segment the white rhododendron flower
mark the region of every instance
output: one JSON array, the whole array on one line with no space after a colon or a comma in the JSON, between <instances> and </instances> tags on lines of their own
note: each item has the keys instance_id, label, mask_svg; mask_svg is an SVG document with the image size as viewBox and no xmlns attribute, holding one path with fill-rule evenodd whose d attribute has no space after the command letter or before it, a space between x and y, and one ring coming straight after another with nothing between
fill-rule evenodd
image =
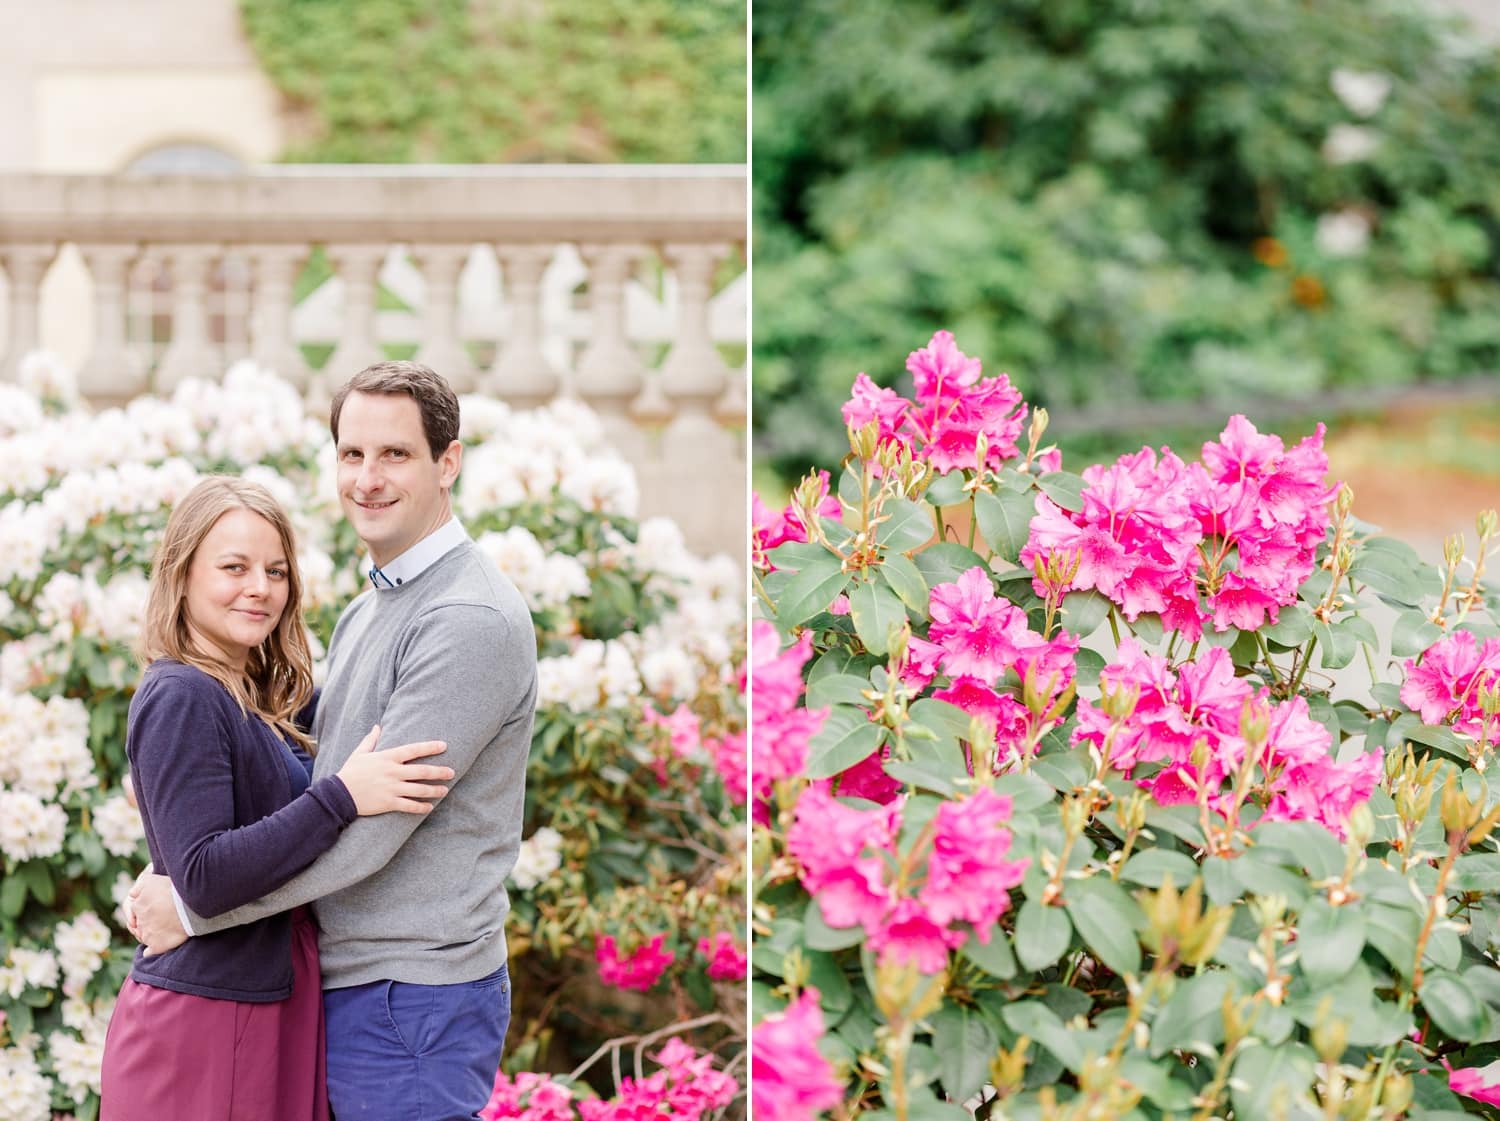
<instances>
[{"instance_id":1,"label":"white rhododendron flower","mask_svg":"<svg viewBox=\"0 0 1500 1121\"><path fill-rule=\"evenodd\" d=\"M0 1049L0 1121L52 1121L50 1084L41 1073L35 1054L29 1049L16 1046Z\"/></svg>"},{"instance_id":2,"label":"white rhododendron flower","mask_svg":"<svg viewBox=\"0 0 1500 1121\"><path fill-rule=\"evenodd\" d=\"M601 459L597 458L568 464L558 485L562 493L578 502L585 509L602 513L611 513L634 518L639 506L639 492L633 468L625 460Z\"/></svg>"},{"instance_id":3,"label":"white rhododendron flower","mask_svg":"<svg viewBox=\"0 0 1500 1121\"><path fill-rule=\"evenodd\" d=\"M1335 166L1363 161L1371 157L1380 146L1380 133L1373 129L1363 126L1340 124L1332 128L1325 139L1321 150L1326 161Z\"/></svg>"},{"instance_id":4,"label":"white rhododendron flower","mask_svg":"<svg viewBox=\"0 0 1500 1121\"><path fill-rule=\"evenodd\" d=\"M45 804L34 794L13 790L0 792L0 853L17 862L54 855L61 851L67 824L67 812L57 804Z\"/></svg>"},{"instance_id":5,"label":"white rhododendron flower","mask_svg":"<svg viewBox=\"0 0 1500 1121\"><path fill-rule=\"evenodd\" d=\"M144 827L138 810L130 805L123 796L118 795L108 799L93 811L93 824L105 849L114 855L124 858L136 857L140 845L145 839Z\"/></svg>"},{"instance_id":6,"label":"white rhododendron flower","mask_svg":"<svg viewBox=\"0 0 1500 1121\"><path fill-rule=\"evenodd\" d=\"M12 947L0 967L0 992L6 993L11 1000L18 999L27 988L44 989L54 988L57 984L59 971L57 959L51 951Z\"/></svg>"},{"instance_id":7,"label":"white rhododendron flower","mask_svg":"<svg viewBox=\"0 0 1500 1121\"><path fill-rule=\"evenodd\" d=\"M90 1022L80 1037L63 1032L51 1032L48 1037L48 1047L57 1076L67 1094L81 1105L90 1093L99 1095L105 1030Z\"/></svg>"},{"instance_id":8,"label":"white rhododendron flower","mask_svg":"<svg viewBox=\"0 0 1500 1121\"><path fill-rule=\"evenodd\" d=\"M110 945L110 931L93 911L83 911L70 922L59 923L54 932L54 942L58 963L66 981L82 984L94 975L101 967Z\"/></svg>"},{"instance_id":9,"label":"white rhododendron flower","mask_svg":"<svg viewBox=\"0 0 1500 1121\"><path fill-rule=\"evenodd\" d=\"M516 863L510 877L512 882L523 891L530 890L547 877L557 871L561 864L562 836L555 830L549 827L542 827L520 844Z\"/></svg>"},{"instance_id":10,"label":"white rhododendron flower","mask_svg":"<svg viewBox=\"0 0 1500 1121\"><path fill-rule=\"evenodd\" d=\"M1371 117L1383 106L1393 87L1391 76L1378 71L1360 71L1344 68L1337 68L1330 74L1330 86L1337 97L1350 112L1360 117Z\"/></svg>"},{"instance_id":11,"label":"white rhododendron flower","mask_svg":"<svg viewBox=\"0 0 1500 1121\"><path fill-rule=\"evenodd\" d=\"M1321 252L1333 257L1352 257L1362 255L1367 249L1371 234L1370 220L1358 210L1344 210L1319 216L1316 231L1316 243Z\"/></svg>"}]
</instances>

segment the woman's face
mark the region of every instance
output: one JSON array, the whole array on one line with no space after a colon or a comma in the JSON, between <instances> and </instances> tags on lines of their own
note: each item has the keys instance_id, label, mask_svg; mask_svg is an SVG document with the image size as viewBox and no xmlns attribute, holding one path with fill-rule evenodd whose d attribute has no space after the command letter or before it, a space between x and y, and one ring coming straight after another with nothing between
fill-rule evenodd
<instances>
[{"instance_id":1,"label":"woman's face","mask_svg":"<svg viewBox=\"0 0 1500 1121\"><path fill-rule=\"evenodd\" d=\"M251 651L272 634L290 597L290 559L286 554L275 527L263 517L247 509L239 508L223 513L200 544L189 565L186 596L186 616L190 634L201 652L243 669Z\"/></svg>"}]
</instances>

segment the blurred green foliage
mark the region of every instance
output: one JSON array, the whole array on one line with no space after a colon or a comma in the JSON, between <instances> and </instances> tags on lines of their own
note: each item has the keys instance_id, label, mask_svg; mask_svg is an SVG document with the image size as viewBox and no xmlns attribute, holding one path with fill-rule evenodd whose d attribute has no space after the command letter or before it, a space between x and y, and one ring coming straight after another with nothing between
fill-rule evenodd
<instances>
[{"instance_id":1,"label":"blurred green foliage","mask_svg":"<svg viewBox=\"0 0 1500 1121\"><path fill-rule=\"evenodd\" d=\"M745 6L736 0L240 0L244 30L267 73L290 103L297 137L283 157L298 162L741 162L745 160Z\"/></svg>"},{"instance_id":2,"label":"blurred green foliage","mask_svg":"<svg viewBox=\"0 0 1500 1121\"><path fill-rule=\"evenodd\" d=\"M838 410L854 377L873 357L903 354L939 327L954 330L960 347L1013 378L1033 403L1056 407L1128 399L1233 401L1264 395L1302 397L1338 385L1387 385L1494 370L1500 363L1500 146L1492 125L1500 114L1500 63L1473 35L1411 0L993 0L980 6L940 0L755 0L753 30L755 290L753 396L758 458L790 478L846 449ZM1336 93L1334 70L1352 71L1357 84L1390 86L1383 99ZM1369 235L1360 247L1326 225L1329 215ZM881 384L900 384L901 371L891 364L866 371Z\"/></svg>"}]
</instances>

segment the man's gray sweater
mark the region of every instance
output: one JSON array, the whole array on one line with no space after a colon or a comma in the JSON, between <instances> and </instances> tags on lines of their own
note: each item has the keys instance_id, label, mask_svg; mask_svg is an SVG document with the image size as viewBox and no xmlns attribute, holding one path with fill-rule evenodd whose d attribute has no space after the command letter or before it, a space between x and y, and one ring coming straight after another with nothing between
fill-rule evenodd
<instances>
[{"instance_id":1,"label":"man's gray sweater","mask_svg":"<svg viewBox=\"0 0 1500 1121\"><path fill-rule=\"evenodd\" d=\"M471 542L464 542L401 586L366 591L345 610L330 642L327 677L313 726L319 747L314 778L335 774L374 724L381 724L383 748L424 740L446 741L447 751L419 762L449 765L457 772L448 795L427 816L395 812L356 819L329 851L282 887L243 907L207 920L191 915L195 934L209 933L312 902L322 930L320 945L324 988L340 988L381 980L440 985L475 980L492 972L508 959L503 924L509 908L504 882L514 866L521 838L525 778L537 689L535 631L521 594Z\"/></svg>"}]
</instances>

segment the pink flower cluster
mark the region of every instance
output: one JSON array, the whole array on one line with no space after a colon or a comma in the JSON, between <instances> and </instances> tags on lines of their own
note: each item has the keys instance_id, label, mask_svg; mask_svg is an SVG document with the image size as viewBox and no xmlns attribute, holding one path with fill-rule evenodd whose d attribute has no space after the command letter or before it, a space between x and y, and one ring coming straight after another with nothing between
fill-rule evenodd
<instances>
[{"instance_id":1,"label":"pink flower cluster","mask_svg":"<svg viewBox=\"0 0 1500 1121\"><path fill-rule=\"evenodd\" d=\"M700 747L708 753L721 777L730 800L737 805L743 804L746 797L746 742L744 731L727 733L721 736L703 737L700 718L683 703L670 715L662 714L649 704L643 708L643 724L664 729L671 756L680 759L690 759ZM659 754L652 762L652 768L658 782L664 786L669 783L667 759Z\"/></svg>"},{"instance_id":2,"label":"pink flower cluster","mask_svg":"<svg viewBox=\"0 0 1500 1121\"><path fill-rule=\"evenodd\" d=\"M1022 431L1026 409L1019 392L1012 387L1006 375L981 379L981 361L959 352L951 332L938 331L927 347L909 354L906 365L914 380L914 401L902 397L893 390L877 386L864 372L857 375L850 398L841 411L848 426L856 429L876 421L879 443L903 446L941 472L978 468L978 439L983 436L986 443L985 464L992 469L1018 454L1017 440Z\"/></svg>"},{"instance_id":3,"label":"pink flower cluster","mask_svg":"<svg viewBox=\"0 0 1500 1121\"><path fill-rule=\"evenodd\" d=\"M1139 697L1132 715L1117 731L1108 749L1110 763L1128 776L1136 766L1149 763L1166 764L1151 777L1138 781L1163 805L1196 802L1202 788L1210 810L1227 817L1233 796L1224 788L1245 762L1247 744L1240 731L1247 704L1255 705L1268 715L1268 734L1256 799L1265 808L1261 820L1315 820L1340 836L1352 808L1367 801L1383 772L1383 753L1379 749L1342 764L1330 755L1331 737L1326 727L1311 718L1306 700L1300 695L1273 705L1266 690L1255 691L1248 681L1236 677L1228 652L1218 647L1172 671L1165 657L1144 654L1133 640L1127 639L1119 646L1118 661L1103 670L1100 687L1106 690L1139 689ZM1102 709L1080 698L1073 741L1105 750L1112 722ZM1199 747L1206 748L1206 762L1201 773L1192 760Z\"/></svg>"},{"instance_id":4,"label":"pink flower cluster","mask_svg":"<svg viewBox=\"0 0 1500 1121\"><path fill-rule=\"evenodd\" d=\"M747 744L745 731L738 731L705 740L704 746L710 752L730 800L735 805L744 805L747 795Z\"/></svg>"},{"instance_id":5,"label":"pink flower cluster","mask_svg":"<svg viewBox=\"0 0 1500 1121\"><path fill-rule=\"evenodd\" d=\"M1439 640L1415 659L1405 663L1406 679L1400 691L1401 700L1419 714L1426 724L1451 724L1455 730L1479 739L1484 737L1486 717L1481 708L1480 690L1500 688L1500 638L1488 638L1480 645L1470 631L1457 631ZM1495 735L1495 719L1489 716L1488 736L1493 743Z\"/></svg>"},{"instance_id":6,"label":"pink flower cluster","mask_svg":"<svg viewBox=\"0 0 1500 1121\"><path fill-rule=\"evenodd\" d=\"M987 570L975 565L953 582L937 584L931 591L929 603L931 622L927 639L911 638L903 678L913 689L924 689L940 671L950 677L950 683L933 694L994 725L1001 760L1014 754L1016 746L1025 739L1034 716L1012 691L998 692L993 685L1011 669L1022 683L1031 675L1038 693L1050 703L1074 681L1077 640L1064 631L1051 641L1029 629L1026 613L996 593Z\"/></svg>"},{"instance_id":7,"label":"pink flower cluster","mask_svg":"<svg viewBox=\"0 0 1500 1121\"><path fill-rule=\"evenodd\" d=\"M752 560L755 567L765 571L774 571L775 566L771 564L766 555L769 551L786 542L804 542L809 539L807 529L795 508L791 505L776 513L765 505L759 494L753 492L751 513L752 529ZM820 471L820 501L817 512L823 517L839 518L841 512L839 499L829 493L830 479L828 471Z\"/></svg>"},{"instance_id":8,"label":"pink flower cluster","mask_svg":"<svg viewBox=\"0 0 1500 1121\"><path fill-rule=\"evenodd\" d=\"M1260 434L1245 417L1236 415L1217 441L1203 445L1201 463L1189 465L1164 447L1160 458L1150 449L1084 470L1083 511L1071 513L1039 494L1029 540L1020 557L1023 567L1055 554L1082 559L1071 588L1099 590L1133 621L1144 613L1159 613L1165 626L1197 639L1208 620L1216 630L1252 630L1277 619L1279 608L1295 602L1297 588L1313 571L1316 547L1325 537L1330 522L1329 505L1338 488L1326 486L1327 459L1322 446L1324 427L1288 451L1278 436Z\"/></svg>"},{"instance_id":9,"label":"pink flower cluster","mask_svg":"<svg viewBox=\"0 0 1500 1121\"><path fill-rule=\"evenodd\" d=\"M612 1099L574 1098L572 1091L548 1075L521 1072L513 1079L502 1072L497 1075L491 1099L479 1115L482 1121L619 1121L658 1121L666 1118L695 1121L731 1102L739 1088L732 1076L716 1068L711 1053L699 1053L680 1038L672 1038L654 1058L661 1068L643 1079L622 1078L618 1095Z\"/></svg>"},{"instance_id":10,"label":"pink flower cluster","mask_svg":"<svg viewBox=\"0 0 1500 1121\"><path fill-rule=\"evenodd\" d=\"M802 667L812 655L812 633L804 632L799 641L783 652L774 625L759 619L751 625L751 670L754 682L751 710L752 769L754 798L752 812L755 822L769 824L769 795L776 780L800 776L805 768L809 739L821 728L828 710L809 710L797 706L805 688L801 676Z\"/></svg>"},{"instance_id":11,"label":"pink flower cluster","mask_svg":"<svg viewBox=\"0 0 1500 1121\"><path fill-rule=\"evenodd\" d=\"M834 928L863 927L870 948L887 961L906 962L931 975L946 967L948 952L964 944L969 932L953 923L971 924L979 941L987 943L996 920L1009 907L1008 889L1020 884L1028 861L1008 861L1011 800L983 787L967 797L942 803L923 835L931 846L903 855L897 849L902 810L896 805L867 810L846 805L816 786L801 794L786 846L801 866L800 881L818 903L825 921Z\"/></svg>"},{"instance_id":12,"label":"pink flower cluster","mask_svg":"<svg viewBox=\"0 0 1500 1121\"><path fill-rule=\"evenodd\" d=\"M816 1046L825 1031L818 989L807 988L781 1013L769 1016L753 1028L751 1069L752 1115L759 1121L809 1121L842 1101L844 1087Z\"/></svg>"},{"instance_id":13,"label":"pink flower cluster","mask_svg":"<svg viewBox=\"0 0 1500 1121\"><path fill-rule=\"evenodd\" d=\"M621 988L643 991L651 989L675 958L674 951L663 948L664 936L658 933L647 943L638 947L632 952L622 957L612 935L605 935L597 941L595 952L601 982Z\"/></svg>"},{"instance_id":14,"label":"pink flower cluster","mask_svg":"<svg viewBox=\"0 0 1500 1121\"><path fill-rule=\"evenodd\" d=\"M706 971L709 978L717 980L744 980L747 961L746 955L731 933L719 930L710 938L701 938L696 949L709 961Z\"/></svg>"}]
</instances>

